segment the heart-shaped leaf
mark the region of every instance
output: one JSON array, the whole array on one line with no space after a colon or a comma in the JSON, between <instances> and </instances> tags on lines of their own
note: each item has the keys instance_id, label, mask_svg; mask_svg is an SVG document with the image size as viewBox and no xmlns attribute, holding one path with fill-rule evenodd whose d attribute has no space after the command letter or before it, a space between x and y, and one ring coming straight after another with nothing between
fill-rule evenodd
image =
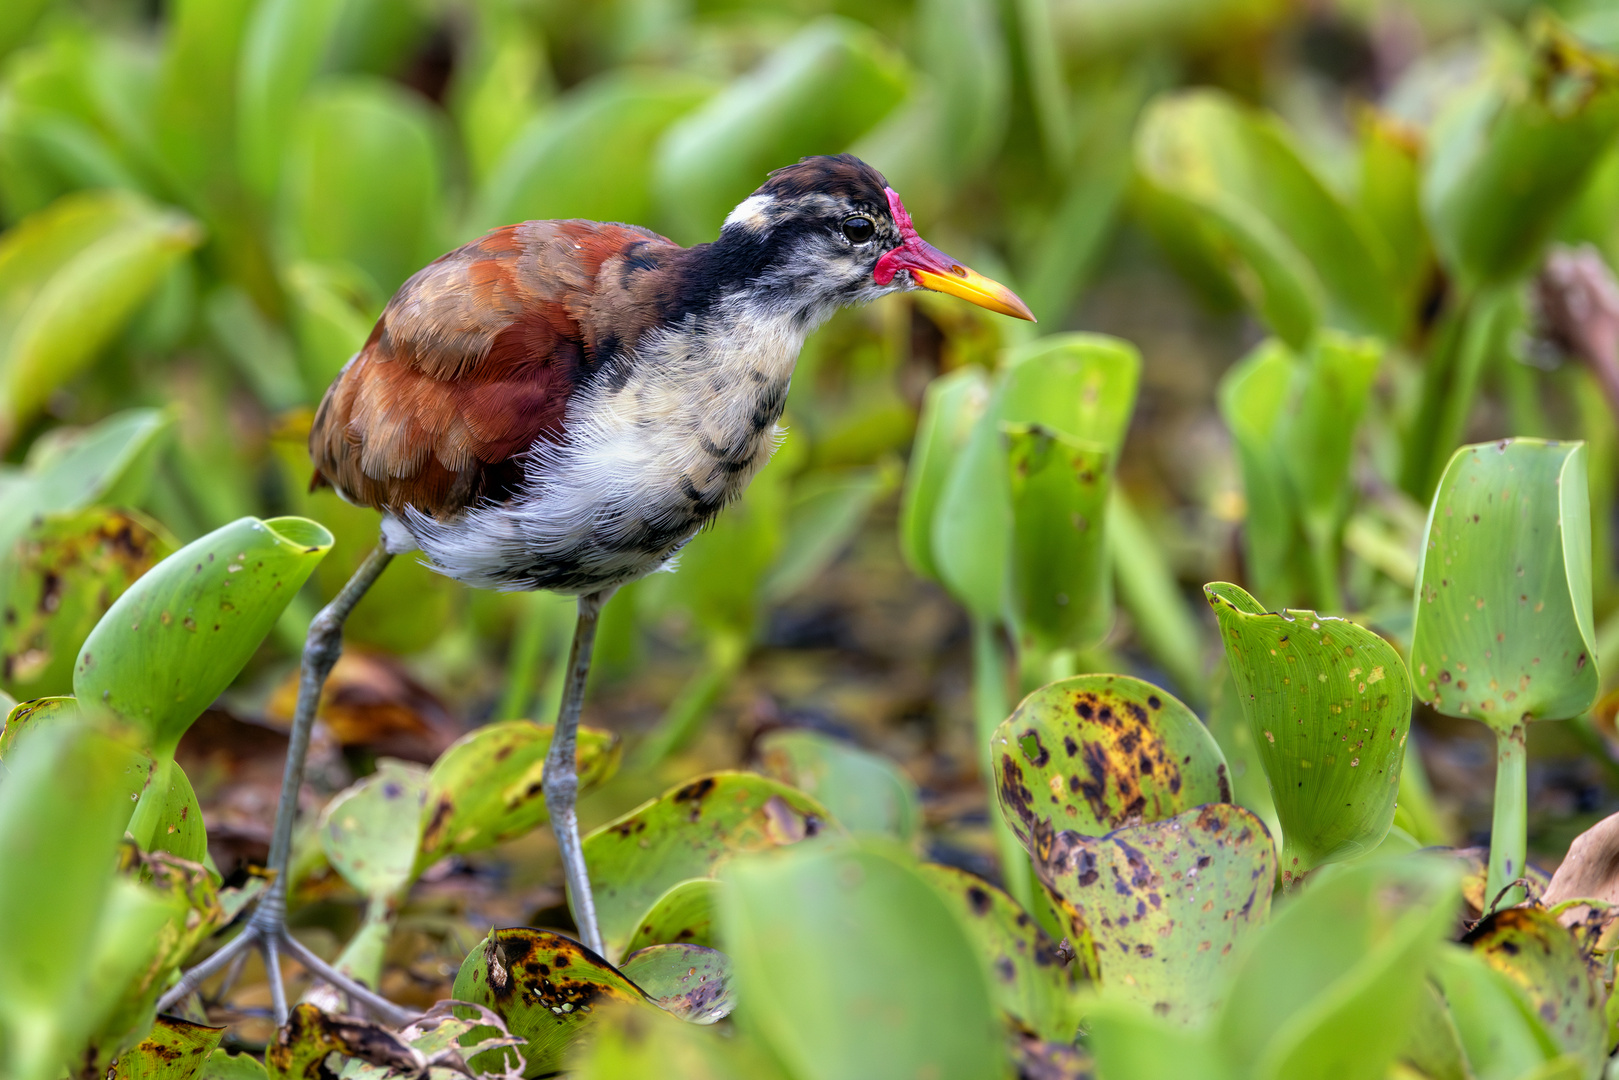
<instances>
[{"instance_id":1,"label":"heart-shaped leaf","mask_svg":"<svg viewBox=\"0 0 1619 1080\"><path fill-rule=\"evenodd\" d=\"M1282 875L1289 884L1323 863L1348 858L1378 846L1391 826L1411 711L1411 686L1404 664L1392 646L1372 632L1344 619L1296 609L1269 613L1241 588L1225 582L1205 586L1205 595L1215 610L1238 696L1269 782L1282 832Z\"/></svg>"},{"instance_id":2,"label":"heart-shaped leaf","mask_svg":"<svg viewBox=\"0 0 1619 1080\"><path fill-rule=\"evenodd\" d=\"M689 944L658 944L627 954L620 966L620 971L637 985L662 1009L695 1024L712 1024L730 1014L736 1004L731 986L731 965L727 956L715 949Z\"/></svg>"},{"instance_id":3,"label":"heart-shaped leaf","mask_svg":"<svg viewBox=\"0 0 1619 1080\"><path fill-rule=\"evenodd\" d=\"M589 834L583 841L584 856L595 890L597 913L603 940L610 955L619 955L653 902L673 886L689 879L711 876L720 863L735 854L787 846L818 836L833 826L826 809L797 789L755 774L724 772L696 778Z\"/></svg>"},{"instance_id":4,"label":"heart-shaped leaf","mask_svg":"<svg viewBox=\"0 0 1619 1080\"><path fill-rule=\"evenodd\" d=\"M484 725L461 737L437 758L426 778L417 873L445 856L480 850L524 834L548 820L543 788L544 765L554 725L526 720L513 720ZM621 755L617 733L582 726L577 732L576 769L581 793L603 782L615 772Z\"/></svg>"},{"instance_id":5,"label":"heart-shaped leaf","mask_svg":"<svg viewBox=\"0 0 1619 1080\"><path fill-rule=\"evenodd\" d=\"M1106 992L1147 1005L1157 1014L1187 1026L1199 1024L1217 1008L1227 989L1233 968L1232 955L1268 917L1276 865L1275 848L1264 825L1248 810L1229 804L1210 804L1161 821L1121 828L1100 837L1067 830L1053 834L1044 823L1037 829L1033 854L1036 869L1067 925L1080 962Z\"/></svg>"},{"instance_id":6,"label":"heart-shaped leaf","mask_svg":"<svg viewBox=\"0 0 1619 1080\"><path fill-rule=\"evenodd\" d=\"M1569 718L1587 709L1597 693L1591 587L1591 533L1584 444L1515 439L1464 447L1451 458L1432 504L1418 582L1411 659L1423 700L1447 715L1473 717L1504 733L1529 720Z\"/></svg>"},{"instance_id":7,"label":"heart-shaped leaf","mask_svg":"<svg viewBox=\"0 0 1619 1080\"><path fill-rule=\"evenodd\" d=\"M847 743L808 729L783 729L768 733L756 744L762 772L817 799L840 824L853 833L889 834L907 842L913 838L919 826L921 813L915 784L886 758L859 749Z\"/></svg>"},{"instance_id":8,"label":"heart-shaped leaf","mask_svg":"<svg viewBox=\"0 0 1619 1080\"><path fill-rule=\"evenodd\" d=\"M454 999L488 1007L502 1019L511 1034L528 1041L520 1048L525 1078L547 1074L559 1068L569 1045L582 1034L601 1008L617 1003L653 1007L641 989L605 961L573 940L541 930L519 928L493 931L467 955L453 986ZM476 1071L503 1069L511 1051L498 1048L477 1056L469 1063ZM478 1028L465 1038L495 1031L491 1028Z\"/></svg>"},{"instance_id":9,"label":"heart-shaped leaf","mask_svg":"<svg viewBox=\"0 0 1619 1080\"><path fill-rule=\"evenodd\" d=\"M712 947L716 944L714 926L717 916L718 882L711 878L696 878L676 884L656 900L638 922L634 933L625 947L625 953L629 954L654 944L681 943Z\"/></svg>"},{"instance_id":10,"label":"heart-shaped leaf","mask_svg":"<svg viewBox=\"0 0 1619 1080\"><path fill-rule=\"evenodd\" d=\"M1056 945L1034 919L1008 894L968 872L942 864L924 863L917 869L959 916L981 960L988 966L991 987L999 1007L1039 1037L1061 1043L1071 1042L1081 1019L1075 966L1064 964L1056 954Z\"/></svg>"},{"instance_id":11,"label":"heart-shaped leaf","mask_svg":"<svg viewBox=\"0 0 1619 1080\"><path fill-rule=\"evenodd\" d=\"M1035 828L1043 823L1053 831L1069 830L1096 836L1128 824L1164 820L1201 804L1230 801L1231 791L1223 754L1203 723L1179 700L1147 682L1125 675L1088 675L1059 680L1029 695L997 730L992 741L996 787L1003 816L1026 847L1033 848Z\"/></svg>"},{"instance_id":12,"label":"heart-shaped leaf","mask_svg":"<svg viewBox=\"0 0 1619 1080\"><path fill-rule=\"evenodd\" d=\"M331 535L315 522L299 518L257 519L243 518L190 543L147 573L114 603L83 644L75 667L74 692L85 708L109 714L134 729L155 756L171 756L185 730L233 681L332 543Z\"/></svg>"}]
</instances>

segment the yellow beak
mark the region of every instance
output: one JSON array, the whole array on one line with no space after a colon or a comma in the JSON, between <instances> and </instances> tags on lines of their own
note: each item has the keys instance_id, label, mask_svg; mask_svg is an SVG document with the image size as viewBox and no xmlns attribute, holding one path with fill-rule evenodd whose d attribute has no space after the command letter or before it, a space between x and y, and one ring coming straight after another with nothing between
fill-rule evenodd
<instances>
[{"instance_id":1,"label":"yellow beak","mask_svg":"<svg viewBox=\"0 0 1619 1080\"><path fill-rule=\"evenodd\" d=\"M1033 322L1037 321L1027 305L1007 287L958 264L953 264L949 272L941 273L914 267L910 270L913 280L922 288L950 294L992 311Z\"/></svg>"}]
</instances>

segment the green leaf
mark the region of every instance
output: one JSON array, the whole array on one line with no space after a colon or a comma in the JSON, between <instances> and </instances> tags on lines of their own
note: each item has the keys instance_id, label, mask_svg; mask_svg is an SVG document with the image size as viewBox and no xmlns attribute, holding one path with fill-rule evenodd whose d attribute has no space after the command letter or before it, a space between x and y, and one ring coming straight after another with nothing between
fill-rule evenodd
<instances>
[{"instance_id":1,"label":"green leaf","mask_svg":"<svg viewBox=\"0 0 1619 1080\"><path fill-rule=\"evenodd\" d=\"M998 425L1003 391L998 389L974 424L965 444L950 464L929 527L929 548L938 579L976 619L990 623L1000 618L1006 606L1007 581L1011 544L1012 514L1004 445Z\"/></svg>"},{"instance_id":2,"label":"green leaf","mask_svg":"<svg viewBox=\"0 0 1619 1080\"><path fill-rule=\"evenodd\" d=\"M147 573L115 602L81 648L75 670L75 695L89 707L112 715L138 732L156 757L170 756L185 730L233 681L332 543L331 534L314 522L302 518L242 519L190 543Z\"/></svg>"},{"instance_id":3,"label":"green leaf","mask_svg":"<svg viewBox=\"0 0 1619 1080\"><path fill-rule=\"evenodd\" d=\"M647 222L653 217L652 164L659 138L669 126L701 104L713 92L711 83L684 73L628 70L609 73L577 88L524 128L493 167L481 194L475 220L484 228L531 219L579 218L608 221ZM599 137L603 130L615 133L605 144Z\"/></svg>"},{"instance_id":4,"label":"green leaf","mask_svg":"<svg viewBox=\"0 0 1619 1080\"><path fill-rule=\"evenodd\" d=\"M173 541L159 525L142 515L118 510L92 509L54 513L36 519L9 558L0 562L0 601L6 617L0 624L0 647L6 691L21 699L64 693L71 689L73 663L80 646L110 605L131 583L173 550Z\"/></svg>"},{"instance_id":5,"label":"green leaf","mask_svg":"<svg viewBox=\"0 0 1619 1080\"><path fill-rule=\"evenodd\" d=\"M306 387L322 388L333 382L346 363L362 348L382 306L368 275L347 263L325 263L301 260L293 262L284 272L297 339L299 364ZM307 458L306 446L299 446Z\"/></svg>"},{"instance_id":6,"label":"green leaf","mask_svg":"<svg viewBox=\"0 0 1619 1080\"><path fill-rule=\"evenodd\" d=\"M1504 733L1530 720L1571 718L1587 709L1597 693L1591 589L1591 538L1584 444L1517 439L1463 447L1451 458L1431 507L1418 582L1411 659L1423 700L1445 715L1471 716Z\"/></svg>"},{"instance_id":7,"label":"green leaf","mask_svg":"<svg viewBox=\"0 0 1619 1080\"><path fill-rule=\"evenodd\" d=\"M481 850L524 834L549 820L543 792L544 766L554 724L514 720L485 725L463 736L442 753L427 776L421 819L420 849L416 859L416 874L447 855ZM581 793L606 781L617 769L621 747L616 733L583 726L577 731L576 768Z\"/></svg>"},{"instance_id":8,"label":"green leaf","mask_svg":"<svg viewBox=\"0 0 1619 1080\"><path fill-rule=\"evenodd\" d=\"M1172 540L1173 520L1167 508L1149 525L1120 486L1115 486L1108 512L1109 557L1121 601L1131 616L1137 636L1150 655L1172 679L1172 685L1197 707L1206 704L1210 696L1204 656L1205 641L1198 615L1184 594L1165 549Z\"/></svg>"},{"instance_id":9,"label":"green leaf","mask_svg":"<svg viewBox=\"0 0 1619 1080\"><path fill-rule=\"evenodd\" d=\"M546 38L517 5L506 3L482 3L473 8L474 26L463 42L446 100L459 130L472 178L481 182L488 178L503 154L555 91Z\"/></svg>"},{"instance_id":10,"label":"green leaf","mask_svg":"<svg viewBox=\"0 0 1619 1080\"><path fill-rule=\"evenodd\" d=\"M199 803L188 777L179 764L170 759L162 759L156 763L130 821L128 830L144 853L166 852L192 863L203 863L207 857L207 840L206 829Z\"/></svg>"},{"instance_id":11,"label":"green leaf","mask_svg":"<svg viewBox=\"0 0 1619 1080\"><path fill-rule=\"evenodd\" d=\"M841 151L876 123L905 96L906 74L902 61L869 28L830 16L809 24L763 63L670 129L659 144L655 167L655 192L672 237L686 243L711 238L731 209L763 182L768 172L807 155Z\"/></svg>"},{"instance_id":12,"label":"green leaf","mask_svg":"<svg viewBox=\"0 0 1619 1080\"><path fill-rule=\"evenodd\" d=\"M1205 595L1214 609L1239 698L1269 783L1282 830L1282 880L1289 885L1320 865L1372 850L1382 841L1392 823L1411 711L1412 684L1395 648L1374 633L1344 619L1299 609L1269 613L1237 585L1217 583L1205 586Z\"/></svg>"},{"instance_id":13,"label":"green leaf","mask_svg":"<svg viewBox=\"0 0 1619 1080\"><path fill-rule=\"evenodd\" d=\"M226 1028L209 1026L174 1017L163 1016L157 1019L150 1034L132 1049L120 1055L113 1073L113 1080L190 1080L202 1073L208 1060L221 1040Z\"/></svg>"},{"instance_id":14,"label":"green leaf","mask_svg":"<svg viewBox=\"0 0 1619 1080\"><path fill-rule=\"evenodd\" d=\"M1007 443L1012 514L1011 589L1013 620L1022 638L1045 651L1095 645L1112 625L1112 610L1105 527L1112 486L1112 458L1104 449L1037 425L1006 423L1001 430Z\"/></svg>"},{"instance_id":15,"label":"green leaf","mask_svg":"<svg viewBox=\"0 0 1619 1080\"><path fill-rule=\"evenodd\" d=\"M1422 162L1426 143L1422 134L1390 115L1370 106L1359 111L1359 183L1356 204L1389 252L1390 281L1399 299L1402 330L1420 316L1423 293L1436 269L1435 257L1421 208Z\"/></svg>"},{"instance_id":16,"label":"green leaf","mask_svg":"<svg viewBox=\"0 0 1619 1080\"><path fill-rule=\"evenodd\" d=\"M573 1059L569 1074L582 1080L628 1080L654 1076L662 1080L788 1080L778 1064L752 1039L733 1030L719 1031L687 1023L655 1010L630 1008L610 1011L593 1030L591 1039L583 1045L583 1056Z\"/></svg>"},{"instance_id":17,"label":"green leaf","mask_svg":"<svg viewBox=\"0 0 1619 1080\"><path fill-rule=\"evenodd\" d=\"M1249 810L1217 802L1156 822L1126 826L1102 836L1087 836L1067 829L1056 833L1043 821L1031 850L1036 872L1052 897L1082 965L1108 994L1151 1007L1155 1014L1194 1027L1215 1012L1228 989L1235 960L1268 917L1276 865L1275 848L1264 825Z\"/></svg>"},{"instance_id":18,"label":"green leaf","mask_svg":"<svg viewBox=\"0 0 1619 1080\"><path fill-rule=\"evenodd\" d=\"M501 1017L512 1035L528 1040L519 1050L524 1064L522 1075L530 1078L557 1071L570 1044L582 1034L604 1007L616 1004L652 1006L642 990L603 960L569 938L543 931L520 928L492 931L465 959L454 982L454 999L488 1007ZM479 1071L503 1068L508 1051L490 1050L473 1058L468 1064ZM481 1027L466 1037L489 1030Z\"/></svg>"},{"instance_id":19,"label":"green leaf","mask_svg":"<svg viewBox=\"0 0 1619 1080\"><path fill-rule=\"evenodd\" d=\"M931 380L926 390L905 481L900 512L900 546L907 563L915 573L937 581L940 577L932 547L933 524L953 465L990 400L989 382L981 368L969 366Z\"/></svg>"},{"instance_id":20,"label":"green leaf","mask_svg":"<svg viewBox=\"0 0 1619 1080\"><path fill-rule=\"evenodd\" d=\"M1331 1075L1353 1080L1381 1080L1405 1041L1424 984L1417 975L1440 948L1456 914L1458 870L1450 860L1428 856L1412 856L1349 867L1308 886L1298 900L1282 908L1243 964L1215 1031L1229 1059L1243 1067L1240 1075L1269 1080L1308 1075Z\"/></svg>"},{"instance_id":21,"label":"green leaf","mask_svg":"<svg viewBox=\"0 0 1619 1080\"><path fill-rule=\"evenodd\" d=\"M416 857L423 805L428 785L427 769L414 763L383 758L375 771L335 796L322 813L319 829L320 843L331 865L357 890L368 898L398 897L415 880Z\"/></svg>"},{"instance_id":22,"label":"green leaf","mask_svg":"<svg viewBox=\"0 0 1619 1080\"><path fill-rule=\"evenodd\" d=\"M755 746L762 773L809 794L826 808L840 825L854 833L888 834L906 842L913 840L921 824L921 811L915 783L886 758L808 729L783 729L767 733Z\"/></svg>"},{"instance_id":23,"label":"green leaf","mask_svg":"<svg viewBox=\"0 0 1619 1080\"><path fill-rule=\"evenodd\" d=\"M1551 912L1536 908L1507 908L1491 915L1469 933L1466 941L1489 965L1516 986L1562 1052L1582 1062L1582 1075L1598 1075L1607 1056L1607 1023L1604 1013L1606 993L1573 935Z\"/></svg>"},{"instance_id":24,"label":"green leaf","mask_svg":"<svg viewBox=\"0 0 1619 1080\"><path fill-rule=\"evenodd\" d=\"M654 902L637 923L635 931L624 950L627 955L654 944L680 943L713 947L716 943L713 925L716 917L719 883L711 878L694 878L674 885Z\"/></svg>"},{"instance_id":25,"label":"green leaf","mask_svg":"<svg viewBox=\"0 0 1619 1080\"><path fill-rule=\"evenodd\" d=\"M320 69L344 6L341 0L268 0L255 6L244 39L237 93L237 151L240 173L247 186L266 202L272 202L279 185L283 163L304 94Z\"/></svg>"},{"instance_id":26,"label":"green leaf","mask_svg":"<svg viewBox=\"0 0 1619 1080\"><path fill-rule=\"evenodd\" d=\"M1431 971L1441 990L1465 1052L1470 1075L1480 1080L1519 1080L1558 1056L1558 1046L1514 980L1489 964L1481 955L1466 948L1448 947L1437 950Z\"/></svg>"},{"instance_id":27,"label":"green leaf","mask_svg":"<svg viewBox=\"0 0 1619 1080\"><path fill-rule=\"evenodd\" d=\"M817 578L853 541L874 505L893 490L897 481L898 468L887 462L866 468L817 470L794 478L780 552L759 588L767 603L775 603L795 595Z\"/></svg>"},{"instance_id":28,"label":"green leaf","mask_svg":"<svg viewBox=\"0 0 1619 1080\"><path fill-rule=\"evenodd\" d=\"M1282 341L1268 339L1225 373L1218 387L1218 402L1223 420L1232 435L1242 473L1247 518L1243 536L1247 557L1246 566L1260 595L1287 600L1299 591L1293 572L1299 529L1298 511L1278 448L1298 364Z\"/></svg>"},{"instance_id":29,"label":"green leaf","mask_svg":"<svg viewBox=\"0 0 1619 1080\"><path fill-rule=\"evenodd\" d=\"M420 100L394 84L354 78L312 90L303 106L285 168L285 194L279 227L283 240L292 256L318 260L345 260L367 273L380 295L388 295L447 246L439 233L443 181L439 137L432 118Z\"/></svg>"},{"instance_id":30,"label":"green leaf","mask_svg":"<svg viewBox=\"0 0 1619 1080\"><path fill-rule=\"evenodd\" d=\"M730 1014L735 1005L731 984L731 966L728 958L717 950L687 943L668 943L649 946L626 955L619 970L644 991L659 1008L695 1024L712 1024Z\"/></svg>"},{"instance_id":31,"label":"green leaf","mask_svg":"<svg viewBox=\"0 0 1619 1080\"><path fill-rule=\"evenodd\" d=\"M1150 105L1138 128L1134 154L1139 174L1157 196L1191 217L1203 235L1197 242L1224 265L1273 332L1295 348L1304 348L1321 322L1350 331L1390 334L1400 322L1387 270L1390 254L1357 211L1340 200L1305 163L1290 135L1277 119L1249 110L1217 91L1193 90L1167 96Z\"/></svg>"},{"instance_id":32,"label":"green leaf","mask_svg":"<svg viewBox=\"0 0 1619 1080\"><path fill-rule=\"evenodd\" d=\"M956 916L908 860L875 848L818 847L733 862L723 876L722 921L747 1026L795 1076L808 1080L929 1076L941 1080L1001 1076L1003 1061L994 1002L979 960Z\"/></svg>"},{"instance_id":33,"label":"green leaf","mask_svg":"<svg viewBox=\"0 0 1619 1080\"><path fill-rule=\"evenodd\" d=\"M1179 700L1149 683L1124 675L1084 675L1057 681L1030 694L995 732L991 742L1000 812L1026 848L1035 849L1037 835L1070 830L1100 836L1129 823L1163 821L1201 804L1230 802L1231 792L1225 759L1203 723Z\"/></svg>"},{"instance_id":34,"label":"green leaf","mask_svg":"<svg viewBox=\"0 0 1619 1080\"><path fill-rule=\"evenodd\" d=\"M44 729L7 756L8 774L0 785L0 862L7 870L0 878L0 1034L0 1071L19 1080L53 1080L93 1022L82 1010L95 936L112 880L115 851L131 806L120 778L127 764L128 749L105 735L78 723Z\"/></svg>"},{"instance_id":35,"label":"green leaf","mask_svg":"<svg viewBox=\"0 0 1619 1080\"><path fill-rule=\"evenodd\" d=\"M3 380L5 432L7 438L41 409L52 392L92 363L152 293L176 261L199 244L202 236L193 220L129 194L65 197L0 240L0 376Z\"/></svg>"},{"instance_id":36,"label":"green leaf","mask_svg":"<svg viewBox=\"0 0 1619 1080\"><path fill-rule=\"evenodd\" d=\"M222 1049L216 1049L207 1059L200 1074L200 1080L268 1080L268 1074L263 1063L246 1052L232 1054Z\"/></svg>"},{"instance_id":37,"label":"green leaf","mask_svg":"<svg viewBox=\"0 0 1619 1080\"><path fill-rule=\"evenodd\" d=\"M1009 354L997 419L1006 422L1036 424L1073 438L1094 444L1117 458L1132 416L1141 372L1141 355L1134 345L1122 339L1099 334L1070 333L1047 336L1026 344Z\"/></svg>"},{"instance_id":38,"label":"green leaf","mask_svg":"<svg viewBox=\"0 0 1619 1080\"><path fill-rule=\"evenodd\" d=\"M1010 89L1009 59L998 6L988 0L921 0L915 18L920 64L933 83L940 123L930 134L941 159L933 164L958 183L981 166L1005 138Z\"/></svg>"},{"instance_id":39,"label":"green leaf","mask_svg":"<svg viewBox=\"0 0 1619 1080\"><path fill-rule=\"evenodd\" d=\"M1067 966L1057 957L1054 942L1031 916L1008 894L966 871L935 863L922 863L917 869L959 918L988 975L992 992L1000 1008L1037 1036L1060 1043L1072 1042L1081 1018L1075 967Z\"/></svg>"},{"instance_id":40,"label":"green leaf","mask_svg":"<svg viewBox=\"0 0 1619 1080\"><path fill-rule=\"evenodd\" d=\"M725 771L693 779L584 837L583 854L591 875L601 935L609 955L622 955L624 946L640 924L636 920L671 887L686 880L711 876L720 862L736 854L793 845L835 827L823 806L802 792L760 775Z\"/></svg>"},{"instance_id":41,"label":"green leaf","mask_svg":"<svg viewBox=\"0 0 1619 1080\"><path fill-rule=\"evenodd\" d=\"M1510 56L1499 55L1481 83L1454 95L1433 128L1421 196L1429 228L1444 264L1468 287L1507 281L1528 270L1563 211L1573 201L1619 129L1619 67L1612 57L1586 48L1549 16L1534 19L1524 42L1515 44Z\"/></svg>"},{"instance_id":42,"label":"green leaf","mask_svg":"<svg viewBox=\"0 0 1619 1080\"><path fill-rule=\"evenodd\" d=\"M33 699L18 703L9 710L5 723L0 729L0 764L17 751L19 745L39 732L75 722L79 717L76 700L70 696ZM139 780L132 780L125 784L126 790L137 794L145 784L146 771L142 770Z\"/></svg>"}]
</instances>

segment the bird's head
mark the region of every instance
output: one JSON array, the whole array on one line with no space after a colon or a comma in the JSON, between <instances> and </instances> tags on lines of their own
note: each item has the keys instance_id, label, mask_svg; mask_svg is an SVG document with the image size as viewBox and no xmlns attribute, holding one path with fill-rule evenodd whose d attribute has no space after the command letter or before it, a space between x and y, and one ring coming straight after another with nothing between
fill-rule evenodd
<instances>
[{"instance_id":1,"label":"bird's head","mask_svg":"<svg viewBox=\"0 0 1619 1080\"><path fill-rule=\"evenodd\" d=\"M866 302L891 292L920 288L953 294L990 310L1033 321L1032 312L1010 289L967 268L920 238L900 199L876 170L851 154L811 157L776 171L726 218L719 244L760 267L750 283L779 303L796 307L813 320L840 306Z\"/></svg>"}]
</instances>

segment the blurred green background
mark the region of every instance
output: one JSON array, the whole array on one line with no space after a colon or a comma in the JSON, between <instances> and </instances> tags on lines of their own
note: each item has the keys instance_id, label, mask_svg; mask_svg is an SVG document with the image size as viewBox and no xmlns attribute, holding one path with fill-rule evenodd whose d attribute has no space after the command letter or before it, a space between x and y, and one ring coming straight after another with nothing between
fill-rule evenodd
<instances>
[{"instance_id":1,"label":"blurred green background","mask_svg":"<svg viewBox=\"0 0 1619 1080\"><path fill-rule=\"evenodd\" d=\"M1619 6L1594 2L1550 5L1564 32L1518 3L1262 0L691 0L8 0L0 12L0 435L14 495L71 432L136 405L162 410L138 490L101 500L138 508L160 551L243 515L306 514L330 526L339 543L230 701L238 716L278 723L291 711L286 681L308 620L375 540L376 515L306 491L309 412L400 283L428 260L502 222L571 216L642 223L687 244L705 239L769 170L808 154L852 150L883 170L930 241L1016 289L1042 319L1034 329L931 295L901 295L834 319L806 347L788 408L786 444L744 500L690 546L678 571L628 588L608 609L589 722L625 732L633 768L585 809L588 825L702 766L735 763L761 729L792 722L848 734L899 759L922 786L935 854L992 868L970 700L968 622L946 593L905 570L895 538L901 480L926 384L967 364L993 368L1004 349L1067 328L1126 337L1143 353L1140 395L1118 468L1129 545L1113 629L1072 666L1142 673L1204 707L1220 653L1199 587L1214 579L1243 582L1265 601L1353 611L1402 636L1428 495L1454 444L1512 434L1590 439L1599 638L1615 642L1614 422L1591 372L1538 333L1525 270L1556 237L1619 254L1619 174L1610 61L1577 47L1619 43ZM352 773L383 752L431 760L458 731L486 719L550 713L572 613L554 597L475 594L402 559L356 612L326 718ZM1329 583L1259 541L1220 376L1270 332L1298 345L1318 326L1379 334L1391 343L1352 441ZM1504 177L1517 233L1458 252L1443 248L1470 210L1431 168L1437 118L1466 112L1492 73L1519 63L1530 39L1542 42L1523 79L1562 118L1564 174L1527 193ZM1546 744L1534 828L1555 849L1613 800L1612 705ZM1361 250L1297 217L1228 139L1229 103L1271 111L1253 123L1303 164L1301 206L1319 189L1369 223L1384 282L1364 281ZM1422 740L1442 806L1462 839L1487 825L1490 746L1479 731L1424 713ZM1473 301L1475 268L1494 283L1490 344L1464 383L1433 380L1449 318ZM1275 215L1320 279L1295 308L1262 243L1229 224L1255 208ZM5 688L19 698L65 691L65 669L11 620L5 630ZM228 764L196 775L211 826L226 834L260 811L218 805L242 773ZM24 532L31 504L12 502L6 537ZM1197 213L1226 214L1231 234L1212 235ZM1165 97L1198 86L1221 97Z\"/></svg>"}]
</instances>

